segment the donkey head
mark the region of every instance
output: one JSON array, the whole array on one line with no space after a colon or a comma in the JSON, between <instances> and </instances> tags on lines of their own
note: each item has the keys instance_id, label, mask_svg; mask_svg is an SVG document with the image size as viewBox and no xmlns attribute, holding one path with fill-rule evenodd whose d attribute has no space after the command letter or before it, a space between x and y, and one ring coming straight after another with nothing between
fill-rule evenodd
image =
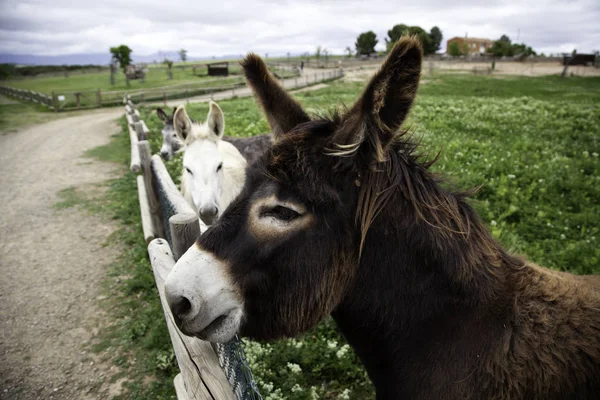
<instances>
[{"instance_id":1,"label":"donkey head","mask_svg":"<svg viewBox=\"0 0 600 400\"><path fill-rule=\"evenodd\" d=\"M386 197L374 182L386 175L377 167L386 162L389 147L409 111L416 93L421 70L422 50L419 40L405 37L398 42L379 71L373 78L356 104L343 115L328 119L310 120L299 104L276 82L261 59L251 54L242 62L246 77L265 113L276 139L273 147L248 169L244 189L215 225L199 238L177 263L166 282L168 301L182 332L213 341L227 341L237 333L264 340L297 335L309 329L332 311L344 298L355 282L365 235Z\"/></svg>"},{"instance_id":2,"label":"donkey head","mask_svg":"<svg viewBox=\"0 0 600 400\"><path fill-rule=\"evenodd\" d=\"M185 142L185 152L183 158L183 170L182 185L191 196L193 205L203 222L210 226L217 219L223 190L223 157L219 149L219 144L224 132L224 116L222 111L216 103L210 101L210 109L206 121L202 123L192 122L186 112L184 106L180 106L175 112L173 121L175 130L180 139Z\"/></svg>"},{"instance_id":3,"label":"donkey head","mask_svg":"<svg viewBox=\"0 0 600 400\"><path fill-rule=\"evenodd\" d=\"M177 134L174 128L173 122L173 118L176 108L174 108L172 113L169 117L162 108L157 108L156 113L163 123L163 128L161 132L162 134L163 140L160 152L161 157L166 160L169 160L183 145L183 143Z\"/></svg>"}]
</instances>

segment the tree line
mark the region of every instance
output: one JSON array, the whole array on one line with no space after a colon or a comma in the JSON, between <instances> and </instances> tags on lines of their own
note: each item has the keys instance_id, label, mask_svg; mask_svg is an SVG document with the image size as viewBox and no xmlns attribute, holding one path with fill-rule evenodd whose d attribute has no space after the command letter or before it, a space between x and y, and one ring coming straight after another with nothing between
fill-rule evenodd
<instances>
[{"instance_id":1,"label":"tree line","mask_svg":"<svg viewBox=\"0 0 600 400\"><path fill-rule=\"evenodd\" d=\"M387 51L391 50L395 42L405 35L416 35L421 42L425 54L433 54L441 48L441 42L443 37L442 32L439 27L435 26L431 28L429 32L418 26L410 26L403 24L397 24L389 30L385 39ZM357 55L368 55L375 52L375 47L379 41L376 35L373 31L368 31L360 34L357 38L355 45Z\"/></svg>"},{"instance_id":2,"label":"tree line","mask_svg":"<svg viewBox=\"0 0 600 400\"><path fill-rule=\"evenodd\" d=\"M386 47L386 51L389 52L395 43L401 36L408 35L414 35L421 41L425 55L433 54L440 50L443 36L439 27L433 26L429 32L418 26L410 26L403 24L398 24L388 31L385 39ZM496 57L508 56L509 57L522 54L527 55L538 55L532 48L524 43L513 43L507 35L502 35L499 40L494 41L492 47L486 51ZM375 52L375 48L379 41L376 34L372 31L369 31L359 34L355 43L356 55L369 55ZM460 47L458 43L452 42L447 50L448 54L454 56L467 55L469 49ZM350 48L345 49L350 54Z\"/></svg>"}]
</instances>

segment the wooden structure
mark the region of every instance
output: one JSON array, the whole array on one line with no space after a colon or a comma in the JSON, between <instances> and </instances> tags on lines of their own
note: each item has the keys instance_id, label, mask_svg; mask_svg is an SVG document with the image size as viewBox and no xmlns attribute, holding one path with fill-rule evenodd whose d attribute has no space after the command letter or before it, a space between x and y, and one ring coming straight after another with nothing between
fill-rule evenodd
<instances>
[{"instance_id":1,"label":"wooden structure","mask_svg":"<svg viewBox=\"0 0 600 400\"><path fill-rule=\"evenodd\" d=\"M564 55L562 63L563 65L576 66L578 65L583 66L597 66L597 60L596 60L599 56L595 54L588 54L576 53L571 55Z\"/></svg>"},{"instance_id":2,"label":"wooden structure","mask_svg":"<svg viewBox=\"0 0 600 400\"><path fill-rule=\"evenodd\" d=\"M177 328L165 298L164 283L168 274L177 260L194 242L200 233L200 227L198 218L181 194L172 180L162 160L158 155L150 156L150 146L146 138L149 132L144 121L139 119L139 114L129 96L123 97L131 144L131 160L130 167L132 171L142 173L137 178L138 193L144 240L149 243L148 252L165 317L175 354L181 373L175 377L174 382L178 400L235 400L235 395L220 365L218 357L211 343L183 335ZM164 228L163 219L158 193L169 206L173 215L168 219L167 232ZM173 244L173 252L165 238L169 238Z\"/></svg>"},{"instance_id":3,"label":"wooden structure","mask_svg":"<svg viewBox=\"0 0 600 400\"><path fill-rule=\"evenodd\" d=\"M207 68L207 74L210 76L220 76L225 77L229 76L229 61L224 61L222 62L217 62L201 64L193 65L192 67L194 75L198 75L197 74L196 70L202 68Z\"/></svg>"},{"instance_id":4,"label":"wooden structure","mask_svg":"<svg viewBox=\"0 0 600 400\"><path fill-rule=\"evenodd\" d=\"M126 66L125 71L126 78L132 80L145 78L146 70L146 65L142 64L134 65L136 64L131 64Z\"/></svg>"},{"instance_id":5,"label":"wooden structure","mask_svg":"<svg viewBox=\"0 0 600 400\"><path fill-rule=\"evenodd\" d=\"M129 97L131 110L127 113L133 122L138 122L139 115L134 112L133 100L137 103L149 103L166 102L170 100L179 99L183 102L187 99L197 96L207 95L214 99L225 99L234 96L242 97L251 96L251 91L245 88L245 81L242 75L225 80L221 78L197 80L198 82L135 90L118 90L112 91L92 90L73 92L53 92L49 95L41 93L0 85L0 93L24 101L38 103L55 111L81 110L125 104ZM299 88L342 77L344 72L340 68L321 72L317 74L305 74L301 77L297 68L289 68L289 76L282 82L287 89ZM220 64L223 69L225 63L213 63Z\"/></svg>"},{"instance_id":6,"label":"wooden structure","mask_svg":"<svg viewBox=\"0 0 600 400\"><path fill-rule=\"evenodd\" d=\"M480 54L482 55L486 53L488 49L493 46L493 41L489 39L478 38L462 37L453 37L447 41L447 49L449 49L452 43L457 43L460 49L463 54L471 55Z\"/></svg>"},{"instance_id":7,"label":"wooden structure","mask_svg":"<svg viewBox=\"0 0 600 400\"><path fill-rule=\"evenodd\" d=\"M40 93L33 91L21 89L16 89L11 87L5 86L0 86L0 93L14 98L39 104L49 108L54 108L53 98L45 94Z\"/></svg>"}]
</instances>

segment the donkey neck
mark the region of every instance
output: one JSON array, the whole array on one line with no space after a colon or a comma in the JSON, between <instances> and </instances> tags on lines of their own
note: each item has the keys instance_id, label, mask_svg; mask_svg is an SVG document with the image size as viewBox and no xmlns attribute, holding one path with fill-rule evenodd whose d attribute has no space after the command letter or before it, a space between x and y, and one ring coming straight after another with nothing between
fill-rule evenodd
<instances>
[{"instance_id":1,"label":"donkey neck","mask_svg":"<svg viewBox=\"0 0 600 400\"><path fill-rule=\"evenodd\" d=\"M246 161L237 148L230 143L220 140L218 143L218 149L223 161L223 184L222 193L219 206L224 211L227 207L237 196L243 187L245 180L245 170L247 165Z\"/></svg>"},{"instance_id":2,"label":"donkey neck","mask_svg":"<svg viewBox=\"0 0 600 400\"><path fill-rule=\"evenodd\" d=\"M410 201L398 189L373 223L367 235L354 286L332 314L344 335L362 360L378 392L378 398L416 398L420 385L431 385L444 380L468 382L469 373L473 371L479 356L487 350L508 317L509 304L498 303L505 289L502 265L509 258L490 236L474 212L460 197L444 191L438 187L442 195L453 196L456 206L456 217L469 221L470 231L468 238L462 233L444 230L418 217ZM457 352L464 353L464 361L445 375L430 367L451 359ZM465 224L446 221L449 226L461 226ZM477 332L476 338L469 332Z\"/></svg>"}]
</instances>

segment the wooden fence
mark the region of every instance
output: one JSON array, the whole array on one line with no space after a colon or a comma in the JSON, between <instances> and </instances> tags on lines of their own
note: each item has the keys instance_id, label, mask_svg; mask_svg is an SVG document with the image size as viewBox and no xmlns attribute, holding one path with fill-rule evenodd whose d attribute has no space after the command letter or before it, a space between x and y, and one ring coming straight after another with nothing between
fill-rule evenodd
<instances>
[{"instance_id":1,"label":"wooden fence","mask_svg":"<svg viewBox=\"0 0 600 400\"><path fill-rule=\"evenodd\" d=\"M181 372L173 379L178 400L212 399L216 400L236 398L219 362L218 356L211 343L183 335L176 326L165 296L164 283L175 262L194 242L201 232L198 218L181 194L172 180L161 158L157 155L151 156L149 143L146 139L149 132L144 121L140 120L138 111L130 98L124 97L125 113L129 128L131 147L131 158L130 169L136 173L141 173L137 177L138 194L144 239L148 245L148 252L175 355ZM171 209L172 216L168 220L168 226L164 226L163 221L164 210L159 199L159 194Z\"/></svg>"},{"instance_id":2,"label":"wooden fence","mask_svg":"<svg viewBox=\"0 0 600 400\"><path fill-rule=\"evenodd\" d=\"M11 87L5 86L0 86L0 93L11 97L30 102L37 103L50 108L53 108L52 98L48 95L28 90L20 89L16 89Z\"/></svg>"},{"instance_id":3,"label":"wooden fence","mask_svg":"<svg viewBox=\"0 0 600 400\"><path fill-rule=\"evenodd\" d=\"M62 92L54 91L49 94L44 94L28 90L18 89L8 86L0 85L0 93L26 101L42 104L55 111L79 110L115 106L120 105L124 96L129 95L136 104L144 103L161 102L178 99L188 99L192 97L245 87L245 79L241 76L233 76L211 79L203 79L199 81L152 88L133 90L116 90L104 91L100 89L94 90L70 91ZM285 68L277 72L284 78L292 78L298 75L297 71Z\"/></svg>"}]
</instances>

